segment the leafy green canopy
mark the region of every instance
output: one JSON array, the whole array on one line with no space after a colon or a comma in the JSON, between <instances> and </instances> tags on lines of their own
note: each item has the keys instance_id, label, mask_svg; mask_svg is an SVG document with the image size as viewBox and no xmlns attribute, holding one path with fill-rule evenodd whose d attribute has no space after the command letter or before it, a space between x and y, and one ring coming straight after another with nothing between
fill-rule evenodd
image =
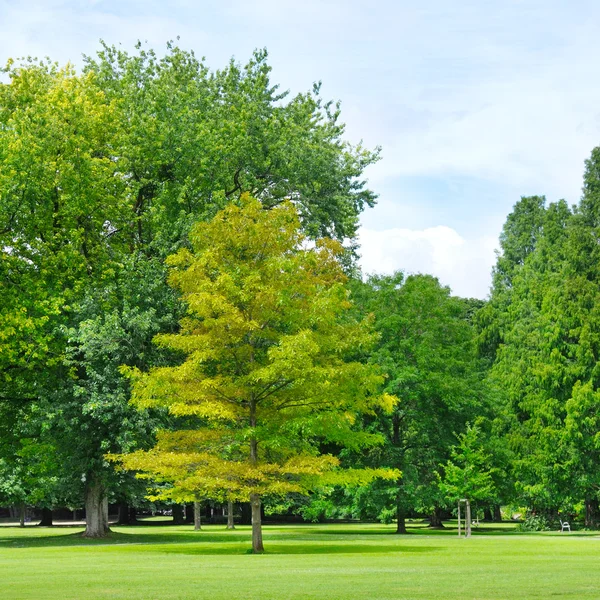
<instances>
[{"instance_id":1,"label":"leafy green canopy","mask_svg":"<svg viewBox=\"0 0 600 600\"><path fill-rule=\"evenodd\" d=\"M3 455L19 451L19 438L42 437L40 448L51 447L58 452L65 476L81 487L81 479L116 479L102 455L132 449L154 424L143 415L134 415L127 403L130 392L117 367L124 363L147 369L169 359L149 342L157 332L174 330L179 316L178 300L165 283L164 256L187 244L188 228L199 218L206 219L250 189L268 210L291 197L301 211L304 230L312 237L323 231L340 239L354 236L359 212L375 200L362 178L364 168L377 159L377 154L344 142L338 106L321 101L318 89L289 98L270 83L266 52L257 52L244 68L233 62L213 73L190 53L171 46L163 59L139 47L132 55L104 45L96 58L87 58L83 74L45 62L9 62L3 71L10 83L0 85L0 442Z\"/></svg>"},{"instance_id":2,"label":"leafy green canopy","mask_svg":"<svg viewBox=\"0 0 600 600\"><path fill-rule=\"evenodd\" d=\"M319 84L312 91L291 97L271 83L266 51L256 51L244 68L232 60L224 69L212 72L194 54L169 45L168 53L162 59L138 46L138 53L131 55L106 45L95 59L87 58L86 73L95 75L99 86L110 101L118 105L122 127L118 154L121 171L127 174L135 227L132 232L136 243L142 245L154 242L171 252L178 246L192 224L199 218L209 218L229 202L246 191L260 200L264 207L270 208L292 198L300 214L304 230L312 237L327 235L341 240L355 237L359 214L365 207L374 205L375 195L367 189L362 175L365 168L378 159L378 149L370 151L343 141L344 126L340 121L340 105L322 101Z\"/></svg>"},{"instance_id":3,"label":"leafy green canopy","mask_svg":"<svg viewBox=\"0 0 600 600\"><path fill-rule=\"evenodd\" d=\"M442 490L448 499L455 502L461 499L467 499L471 501L488 502L494 501L497 497L493 476L495 468L491 466L492 458L486 451L483 442L481 429L476 425L468 425L465 431L458 436L458 443L451 448L451 457L444 466L444 474L440 478Z\"/></svg>"},{"instance_id":4,"label":"leafy green canopy","mask_svg":"<svg viewBox=\"0 0 600 600\"><path fill-rule=\"evenodd\" d=\"M163 432L154 450L116 457L127 467L176 484L167 494L180 498L201 497L247 499L252 495L305 493L338 464L336 457L319 454L319 442L327 441L357 449L381 442L381 436L354 430L357 414L392 409L394 397L378 392L384 379L375 367L347 359L353 354L372 345L375 338L366 321L357 321L347 317L350 307L340 262L341 244L330 239L320 239L312 249L306 246L296 208L289 201L266 213L258 201L243 195L240 206L226 207L209 223L197 223L190 236L193 250L182 250L168 260L173 269L169 281L179 289L188 308L179 333L158 335L155 340L159 345L181 353L184 358L179 366L155 368L148 373L127 369L133 380L132 400L139 408L166 407L172 415L196 417L196 424L187 431ZM376 476L398 477L397 471L371 470L329 473L326 482L366 481Z\"/></svg>"},{"instance_id":5,"label":"leafy green canopy","mask_svg":"<svg viewBox=\"0 0 600 600\"><path fill-rule=\"evenodd\" d=\"M543 198L522 198L508 219L503 236L503 254L499 257L496 271L511 272L510 280L494 287L490 302L481 315L483 348L494 360L492 374L505 397L505 437L514 453L513 473L522 498L534 509L552 512L561 509L572 510L580 502L586 503L586 521L590 526L598 517L600 447L597 440L597 398L600 375L597 358L600 350L600 324L598 309L600 297L600 274L598 270L598 169L599 151L595 150L586 165L584 195L579 205L572 210L562 201L546 206ZM514 247L521 247L520 258L515 259Z\"/></svg>"},{"instance_id":6,"label":"leafy green canopy","mask_svg":"<svg viewBox=\"0 0 600 600\"><path fill-rule=\"evenodd\" d=\"M450 289L440 285L436 278L425 275L416 275L405 278L401 272L390 276L373 276L365 282L356 282L353 290L357 305L364 314L374 314L374 327L381 335L368 359L382 368L386 374L385 390L399 399L392 412L365 419L367 428L383 435L385 443L353 459L368 464L384 465L402 470L403 477L395 482L374 482L372 493L359 496L359 513L385 517L396 511L401 522L406 511L431 509L446 504L446 499L439 489L436 473L449 456L449 450L455 440L455 433L464 432L467 422L487 411L488 396L483 381L483 368L476 355L475 332L470 320L472 303L450 295Z\"/></svg>"}]
</instances>

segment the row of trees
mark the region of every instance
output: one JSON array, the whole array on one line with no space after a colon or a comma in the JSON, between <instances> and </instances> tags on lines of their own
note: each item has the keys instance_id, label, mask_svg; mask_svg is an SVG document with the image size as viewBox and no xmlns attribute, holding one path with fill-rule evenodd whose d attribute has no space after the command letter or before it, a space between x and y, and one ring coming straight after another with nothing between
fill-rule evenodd
<instances>
[{"instance_id":1,"label":"row of trees","mask_svg":"<svg viewBox=\"0 0 600 600\"><path fill-rule=\"evenodd\" d=\"M3 503L79 506L85 497L88 536L107 532L107 501L137 502L147 487L112 463L110 457L141 471L149 464L156 497L180 501L253 499L258 523L260 497L305 492L319 484L394 479L387 493L399 515L412 507L410 499L421 486L420 506L433 506L440 497L435 474L455 431L463 431L466 419L483 403L479 369L470 322L471 305L455 299L432 278L379 278L364 284L356 278L352 247L333 242L353 240L360 211L375 201L360 175L379 153L345 143L337 105L321 101L319 87L290 99L270 84L265 52L257 52L243 69L232 62L223 71L211 72L192 55L172 46L162 60L140 47L133 56L105 45L96 58L87 58L83 74L48 63L9 63L4 71L11 83L0 86L0 236L3 302L0 312L2 345L0 393ZM302 249L303 239L319 240L315 249ZM392 409L394 396L404 396L403 409ZM427 341L414 356L411 349L422 335ZM175 383L192 368L194 381ZM194 397L184 410L179 393ZM416 317L425 302L434 312ZM340 462L355 469L332 473ZM170 255L172 286L166 282Z\"/></svg>"},{"instance_id":2,"label":"row of trees","mask_svg":"<svg viewBox=\"0 0 600 600\"><path fill-rule=\"evenodd\" d=\"M600 235L600 149L595 149L586 164L583 193L579 204L570 208L565 201L547 204L544 197L523 197L508 218L501 237L502 254L498 257L490 300L478 315L481 332L481 352L491 363L491 376L503 393L498 419L499 429L511 453L511 471L517 493L532 510L550 515L559 510L574 513L580 504L586 526L596 527L599 519L600 399L598 395L600 344L600 281L598 240Z\"/></svg>"},{"instance_id":3,"label":"row of trees","mask_svg":"<svg viewBox=\"0 0 600 600\"><path fill-rule=\"evenodd\" d=\"M0 504L86 507L88 536L106 535L108 501L136 504L145 496L173 502L253 502L253 550L261 552L260 503L291 508L312 517L341 510L359 516L395 519L402 534L406 516L426 512L439 527L443 509L464 496L498 510L501 503L518 501L541 511L570 510L584 500L589 524L597 512L595 319L597 155L588 164L585 195L577 210L560 203L546 207L542 198L523 198L506 221L490 302L456 298L433 277L396 275L360 278L353 243L360 212L376 200L361 176L379 153L345 143L338 105L322 101L317 87L291 98L270 83L266 52L257 52L243 69L234 62L214 73L193 55L170 45L164 59L141 47L132 55L105 45L95 58L86 58L83 73L44 62L9 63L4 71L11 82L0 87Z\"/></svg>"},{"instance_id":4,"label":"row of trees","mask_svg":"<svg viewBox=\"0 0 600 600\"><path fill-rule=\"evenodd\" d=\"M119 369L124 365L142 370L177 363L178 354L151 343L156 333L176 333L185 310L177 291L167 285L165 259L176 250L190 246L188 233L193 222L207 220L249 190L268 211L293 197L304 230L310 237L353 238L361 208L373 204L374 195L360 178L365 167L376 160L379 154L344 142L338 107L321 100L318 89L290 98L270 83L266 52L257 52L243 69L233 61L222 71L211 72L194 55L172 46L161 60L139 46L134 56L105 45L96 58L86 58L83 73L44 62L9 63L4 71L10 83L0 85L0 226L2 302L0 306L0 400L4 502L22 500L48 507L58 504L78 506L84 494L90 536L106 532L106 505L109 497L124 503L140 496L140 485L130 475L116 471L105 456L151 445L156 429L170 424L166 411L139 411L129 404L130 385Z\"/></svg>"}]
</instances>

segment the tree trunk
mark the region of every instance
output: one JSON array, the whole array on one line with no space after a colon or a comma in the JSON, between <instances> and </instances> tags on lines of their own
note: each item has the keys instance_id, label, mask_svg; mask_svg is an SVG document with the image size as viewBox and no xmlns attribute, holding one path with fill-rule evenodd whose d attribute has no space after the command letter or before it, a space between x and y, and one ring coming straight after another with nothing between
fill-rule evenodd
<instances>
[{"instance_id":1,"label":"tree trunk","mask_svg":"<svg viewBox=\"0 0 600 600\"><path fill-rule=\"evenodd\" d=\"M193 502L191 503L186 503L185 506L185 519L186 523L193 524L194 522L195 515L194 514L194 504Z\"/></svg>"},{"instance_id":2,"label":"tree trunk","mask_svg":"<svg viewBox=\"0 0 600 600\"><path fill-rule=\"evenodd\" d=\"M502 518L501 509L500 505L494 505L493 510L493 521L497 523L501 523L502 522Z\"/></svg>"},{"instance_id":3,"label":"tree trunk","mask_svg":"<svg viewBox=\"0 0 600 600\"><path fill-rule=\"evenodd\" d=\"M483 520L486 521L490 522L494 520L494 517L492 511L492 507L487 506L489 507L484 507L483 512L484 513Z\"/></svg>"},{"instance_id":4,"label":"tree trunk","mask_svg":"<svg viewBox=\"0 0 600 600\"><path fill-rule=\"evenodd\" d=\"M599 504L598 499L594 498L592 499L586 499L585 504L585 520L584 525L588 528L594 528L598 525L599 517Z\"/></svg>"},{"instance_id":5,"label":"tree trunk","mask_svg":"<svg viewBox=\"0 0 600 600\"><path fill-rule=\"evenodd\" d=\"M24 502L22 502L19 507L19 521L20 527L25 527L25 518L26 506Z\"/></svg>"},{"instance_id":6,"label":"tree trunk","mask_svg":"<svg viewBox=\"0 0 600 600\"><path fill-rule=\"evenodd\" d=\"M52 509L48 508L42 508L41 510L42 514L41 519L39 525L40 526L48 527L53 525L53 518Z\"/></svg>"},{"instance_id":7,"label":"tree trunk","mask_svg":"<svg viewBox=\"0 0 600 600\"><path fill-rule=\"evenodd\" d=\"M249 502L245 502L241 504L241 516L240 523L244 525L251 525L252 519L252 515L251 506Z\"/></svg>"},{"instance_id":8,"label":"tree trunk","mask_svg":"<svg viewBox=\"0 0 600 600\"><path fill-rule=\"evenodd\" d=\"M130 511L129 506L126 502L122 502L118 504L118 525L128 525L131 523L130 518Z\"/></svg>"},{"instance_id":9,"label":"tree trunk","mask_svg":"<svg viewBox=\"0 0 600 600\"><path fill-rule=\"evenodd\" d=\"M181 525L185 524L185 519L184 515L183 506L179 504L174 504L176 505L172 505L172 509L173 525Z\"/></svg>"},{"instance_id":10,"label":"tree trunk","mask_svg":"<svg viewBox=\"0 0 600 600\"><path fill-rule=\"evenodd\" d=\"M255 554L264 552L263 540L262 537L261 514L261 497L257 494L251 494L250 499L252 514L252 552Z\"/></svg>"},{"instance_id":11,"label":"tree trunk","mask_svg":"<svg viewBox=\"0 0 600 600\"><path fill-rule=\"evenodd\" d=\"M129 506L129 524L131 525L135 525L138 523L137 520L137 510L135 506Z\"/></svg>"},{"instance_id":12,"label":"tree trunk","mask_svg":"<svg viewBox=\"0 0 600 600\"><path fill-rule=\"evenodd\" d=\"M198 500L193 503L194 507L194 530L199 531L197 530L201 530L201 504Z\"/></svg>"},{"instance_id":13,"label":"tree trunk","mask_svg":"<svg viewBox=\"0 0 600 600\"><path fill-rule=\"evenodd\" d=\"M466 537L469 538L471 537L471 531L472 519L471 508L469 500L467 500L466 503L466 514L465 518L466 528Z\"/></svg>"},{"instance_id":14,"label":"tree trunk","mask_svg":"<svg viewBox=\"0 0 600 600\"><path fill-rule=\"evenodd\" d=\"M397 506L397 523L396 534L407 534L405 519L407 517L403 508L399 503Z\"/></svg>"},{"instance_id":15,"label":"tree trunk","mask_svg":"<svg viewBox=\"0 0 600 600\"><path fill-rule=\"evenodd\" d=\"M252 551L255 555L264 552L262 533L262 521L261 517L262 513L262 505L260 496L255 493L250 494L250 500L252 515ZM258 441L254 436L250 440L250 459L253 466L257 465L258 461ZM257 427L256 414L256 399L252 396L250 403L250 425L253 430Z\"/></svg>"},{"instance_id":16,"label":"tree trunk","mask_svg":"<svg viewBox=\"0 0 600 600\"><path fill-rule=\"evenodd\" d=\"M430 523L429 527L435 529L443 529L444 527L442 520L441 509L437 507L432 511L430 518Z\"/></svg>"},{"instance_id":17,"label":"tree trunk","mask_svg":"<svg viewBox=\"0 0 600 600\"><path fill-rule=\"evenodd\" d=\"M228 501L227 508L227 530L231 530L235 529L234 520L234 505L232 501Z\"/></svg>"},{"instance_id":18,"label":"tree trunk","mask_svg":"<svg viewBox=\"0 0 600 600\"><path fill-rule=\"evenodd\" d=\"M108 500L105 489L101 482L96 479L92 476L88 481L85 492L86 530L83 535L89 538L99 538L106 537L110 531L108 525Z\"/></svg>"}]
</instances>

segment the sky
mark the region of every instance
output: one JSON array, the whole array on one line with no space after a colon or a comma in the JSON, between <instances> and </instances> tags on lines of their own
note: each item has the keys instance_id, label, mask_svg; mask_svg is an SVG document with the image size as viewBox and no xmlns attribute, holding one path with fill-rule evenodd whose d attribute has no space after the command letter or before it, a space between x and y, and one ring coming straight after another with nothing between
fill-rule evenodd
<instances>
[{"instance_id":1,"label":"sky","mask_svg":"<svg viewBox=\"0 0 600 600\"><path fill-rule=\"evenodd\" d=\"M210 68L219 69L232 57L244 63L255 48L268 48L273 81L294 93L310 89L314 81L323 81L322 96L341 101L347 140L382 147L382 159L366 171L369 187L379 194L377 206L362 213L359 235L364 272L390 273L396 270L434 274L457 295L484 298L488 294L499 234L507 215L521 196L540 194L552 202L564 197L571 205L579 201L585 159L600 141L600 3L586 0L420 0L222 0L218 2L197 0L27 0L0 0L0 64L10 57L35 56L80 65L82 54L95 54L102 39L130 50L138 39L162 53L168 40L179 38L179 45L205 57Z\"/></svg>"}]
</instances>

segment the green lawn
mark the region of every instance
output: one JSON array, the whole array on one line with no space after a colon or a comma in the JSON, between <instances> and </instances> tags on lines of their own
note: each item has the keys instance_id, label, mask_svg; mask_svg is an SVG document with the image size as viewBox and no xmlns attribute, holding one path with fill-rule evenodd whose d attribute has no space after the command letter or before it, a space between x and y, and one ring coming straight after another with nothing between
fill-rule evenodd
<instances>
[{"instance_id":1,"label":"green lawn","mask_svg":"<svg viewBox=\"0 0 600 600\"><path fill-rule=\"evenodd\" d=\"M245 526L229 532L221 526L208 526L201 532L193 532L190 526L158 526L116 527L110 540L88 541L81 538L76 528L0 527L0 599L123 599L132 600L195 599L351 599L506 599L566 597L600 599L600 535L589 533L554 533L519 535L509 526L498 528L482 526L470 540L458 539L453 531L432 532L421 526L413 526L411 535L395 536L391 525L342 525L266 526L265 535L266 555L247 555L251 531Z\"/></svg>"}]
</instances>

